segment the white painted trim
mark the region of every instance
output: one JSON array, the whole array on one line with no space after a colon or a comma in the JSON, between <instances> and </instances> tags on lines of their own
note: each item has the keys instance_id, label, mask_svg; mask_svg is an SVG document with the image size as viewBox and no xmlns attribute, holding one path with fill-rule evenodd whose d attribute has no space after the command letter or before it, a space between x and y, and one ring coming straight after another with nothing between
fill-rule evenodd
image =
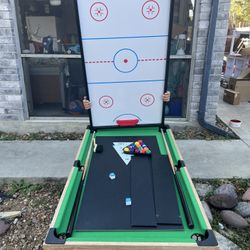
<instances>
[{"instance_id":1,"label":"white painted trim","mask_svg":"<svg viewBox=\"0 0 250 250\"><path fill-rule=\"evenodd\" d=\"M30 122L45 122L43 121L50 122L56 122L60 121L65 122L63 121L76 122L88 122L89 124L89 118L87 117L39 117L34 116L30 117L29 123Z\"/></svg>"},{"instance_id":2,"label":"white painted trim","mask_svg":"<svg viewBox=\"0 0 250 250\"><path fill-rule=\"evenodd\" d=\"M192 55L182 55L184 56L176 55L170 55L170 59L192 59Z\"/></svg>"},{"instance_id":3,"label":"white painted trim","mask_svg":"<svg viewBox=\"0 0 250 250\"><path fill-rule=\"evenodd\" d=\"M21 54L21 57L24 58L45 58L52 59L50 58L63 59L81 59L81 55L64 54Z\"/></svg>"}]
</instances>

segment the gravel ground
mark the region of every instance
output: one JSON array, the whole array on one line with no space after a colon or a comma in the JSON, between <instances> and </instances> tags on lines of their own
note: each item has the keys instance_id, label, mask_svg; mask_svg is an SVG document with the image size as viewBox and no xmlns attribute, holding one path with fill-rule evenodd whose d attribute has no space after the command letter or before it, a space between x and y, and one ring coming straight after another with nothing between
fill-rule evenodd
<instances>
[{"instance_id":1,"label":"gravel ground","mask_svg":"<svg viewBox=\"0 0 250 250\"><path fill-rule=\"evenodd\" d=\"M10 227L6 234L0 236L0 249L3 250L21 249L30 250L37 250L42 249L42 245L60 197L64 184L54 184L32 185L23 182L0 186L0 193L8 194L13 198L7 198L0 203L0 212L13 211L21 211L22 213L21 217L5 222L10 223Z\"/></svg>"},{"instance_id":2,"label":"gravel ground","mask_svg":"<svg viewBox=\"0 0 250 250\"><path fill-rule=\"evenodd\" d=\"M0 203L0 212L7 211L21 211L22 213L21 217L7 221L6 222L10 224L9 230L4 234L0 236L0 250L10 250L14 249L37 250L43 249L42 245L60 197L64 184L58 183L38 184L34 185L23 182L7 184L0 186ZM204 183L212 185L215 188L224 183L231 183L235 185L239 198L250 185L250 180L240 179L235 179L225 179L205 180L193 179L194 183ZM248 229L242 230L237 230L229 227L225 232L230 232L229 238L236 243L243 249L249 249L248 247L250 243L250 232ZM218 230L218 224L221 220L219 213L213 210L214 218L212 225L215 230ZM9 194L9 199L4 197Z\"/></svg>"}]
</instances>

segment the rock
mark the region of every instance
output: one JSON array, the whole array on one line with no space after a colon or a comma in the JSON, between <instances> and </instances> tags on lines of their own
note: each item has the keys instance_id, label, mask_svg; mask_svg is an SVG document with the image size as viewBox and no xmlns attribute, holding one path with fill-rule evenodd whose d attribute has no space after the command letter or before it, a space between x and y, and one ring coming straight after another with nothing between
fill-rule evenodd
<instances>
[{"instance_id":1,"label":"rock","mask_svg":"<svg viewBox=\"0 0 250 250\"><path fill-rule=\"evenodd\" d=\"M6 233L10 226L10 225L1 220L0 221L0 235L2 235Z\"/></svg>"},{"instance_id":2,"label":"rock","mask_svg":"<svg viewBox=\"0 0 250 250\"><path fill-rule=\"evenodd\" d=\"M238 197L236 191L236 187L235 189L234 185L230 184L223 184L214 191L214 194L225 194L231 196L237 200Z\"/></svg>"},{"instance_id":3,"label":"rock","mask_svg":"<svg viewBox=\"0 0 250 250\"><path fill-rule=\"evenodd\" d=\"M200 198L202 199L209 193L213 191L213 186L208 184L199 183L198 182L195 186L197 192Z\"/></svg>"},{"instance_id":4,"label":"rock","mask_svg":"<svg viewBox=\"0 0 250 250\"><path fill-rule=\"evenodd\" d=\"M26 237L25 234L21 234L20 237L22 239L24 239Z\"/></svg>"},{"instance_id":5,"label":"rock","mask_svg":"<svg viewBox=\"0 0 250 250\"><path fill-rule=\"evenodd\" d=\"M6 212L0 212L0 219L13 219L17 217L20 217L21 215L21 211L10 211Z\"/></svg>"},{"instance_id":6,"label":"rock","mask_svg":"<svg viewBox=\"0 0 250 250\"><path fill-rule=\"evenodd\" d=\"M220 250L236 250L240 249L237 245L225 237L218 233L219 232L214 231L215 236L218 242L218 243Z\"/></svg>"},{"instance_id":7,"label":"rock","mask_svg":"<svg viewBox=\"0 0 250 250\"><path fill-rule=\"evenodd\" d=\"M209 204L210 204L214 207L220 209L230 209L234 208L237 204L237 199L236 199L231 196L224 194L216 194L214 195L209 197L208 200Z\"/></svg>"},{"instance_id":8,"label":"rock","mask_svg":"<svg viewBox=\"0 0 250 250\"><path fill-rule=\"evenodd\" d=\"M10 199L11 197L11 196L2 192L0 192L0 198L1 202L0 203L7 199Z\"/></svg>"},{"instance_id":9,"label":"rock","mask_svg":"<svg viewBox=\"0 0 250 250\"><path fill-rule=\"evenodd\" d=\"M228 210L225 210L221 211L221 216L223 220L227 225L237 228L247 228L249 225L247 221L241 216L232 211Z\"/></svg>"},{"instance_id":10,"label":"rock","mask_svg":"<svg viewBox=\"0 0 250 250\"><path fill-rule=\"evenodd\" d=\"M242 216L243 217L250 217L250 203L246 202L239 202L237 206L234 208L235 212L236 212Z\"/></svg>"},{"instance_id":11,"label":"rock","mask_svg":"<svg viewBox=\"0 0 250 250\"><path fill-rule=\"evenodd\" d=\"M224 230L225 228L223 224L222 223L218 223L218 226L220 230Z\"/></svg>"},{"instance_id":12,"label":"rock","mask_svg":"<svg viewBox=\"0 0 250 250\"><path fill-rule=\"evenodd\" d=\"M250 217L246 218L245 218L248 222L250 225Z\"/></svg>"},{"instance_id":13,"label":"rock","mask_svg":"<svg viewBox=\"0 0 250 250\"><path fill-rule=\"evenodd\" d=\"M15 220L13 222L14 225L17 224L18 220L18 218L15 218Z\"/></svg>"},{"instance_id":14,"label":"rock","mask_svg":"<svg viewBox=\"0 0 250 250\"><path fill-rule=\"evenodd\" d=\"M202 205L204 209L208 219L211 224L213 220L213 217L210 209L208 204L204 201L201 201Z\"/></svg>"},{"instance_id":15,"label":"rock","mask_svg":"<svg viewBox=\"0 0 250 250\"><path fill-rule=\"evenodd\" d=\"M243 194L242 199L242 200L249 201L250 201L250 188L248 188L246 192Z\"/></svg>"}]
</instances>

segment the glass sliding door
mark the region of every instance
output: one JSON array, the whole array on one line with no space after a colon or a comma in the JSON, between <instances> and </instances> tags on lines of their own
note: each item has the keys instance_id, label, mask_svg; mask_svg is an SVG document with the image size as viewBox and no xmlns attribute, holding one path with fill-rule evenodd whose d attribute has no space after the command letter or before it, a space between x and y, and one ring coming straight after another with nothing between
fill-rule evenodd
<instances>
[{"instance_id":1,"label":"glass sliding door","mask_svg":"<svg viewBox=\"0 0 250 250\"><path fill-rule=\"evenodd\" d=\"M181 118L186 118L187 107L188 93L190 70L192 55L193 32L194 18L195 0L174 0L174 13L172 26L171 43L171 52L169 68L168 75L168 89L171 93L171 101L167 105L166 111L165 113L166 117Z\"/></svg>"},{"instance_id":2,"label":"glass sliding door","mask_svg":"<svg viewBox=\"0 0 250 250\"><path fill-rule=\"evenodd\" d=\"M57 1L45 0L41 1L33 0L16 0L16 5L19 34L24 72L29 111L29 116L71 116L75 117L87 115L82 106L82 100L86 93L83 74L82 63L80 52L79 37L77 26L75 4L75 0L65 0Z\"/></svg>"}]
</instances>

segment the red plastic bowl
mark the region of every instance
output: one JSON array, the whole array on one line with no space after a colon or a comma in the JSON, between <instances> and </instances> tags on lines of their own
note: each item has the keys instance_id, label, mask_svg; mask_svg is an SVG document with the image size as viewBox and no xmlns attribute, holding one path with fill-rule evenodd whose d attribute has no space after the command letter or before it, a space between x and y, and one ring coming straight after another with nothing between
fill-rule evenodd
<instances>
[{"instance_id":1,"label":"red plastic bowl","mask_svg":"<svg viewBox=\"0 0 250 250\"><path fill-rule=\"evenodd\" d=\"M130 120L117 120L116 122L119 126L123 127L126 126L130 126L128 127L132 126L136 126L139 122L139 119L134 119Z\"/></svg>"}]
</instances>

